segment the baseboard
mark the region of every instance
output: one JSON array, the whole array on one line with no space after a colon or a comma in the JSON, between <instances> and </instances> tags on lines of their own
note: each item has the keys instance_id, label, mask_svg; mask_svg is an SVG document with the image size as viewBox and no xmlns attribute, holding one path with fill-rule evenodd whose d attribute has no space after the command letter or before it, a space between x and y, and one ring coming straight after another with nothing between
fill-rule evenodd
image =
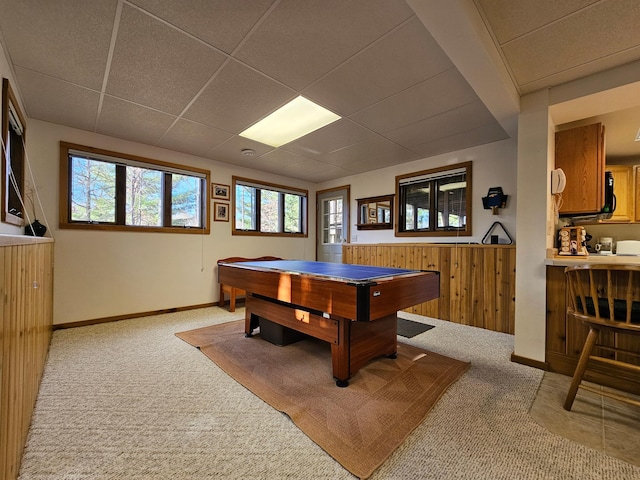
<instances>
[{"instance_id":1,"label":"baseboard","mask_svg":"<svg viewBox=\"0 0 640 480\"><path fill-rule=\"evenodd\" d=\"M511 362L517 363L528 366L547 371L549 370L549 366L547 362L538 361L533 359L516 355L513 352L511 355Z\"/></svg>"},{"instance_id":2,"label":"baseboard","mask_svg":"<svg viewBox=\"0 0 640 480\"><path fill-rule=\"evenodd\" d=\"M217 301L210 303L195 305L171 308L152 311L120 315L110 317L106 317L87 320L75 322L71 322L53 325L53 330L72 328L111 322L123 320L157 315L191 310L210 307L219 305Z\"/></svg>"}]
</instances>

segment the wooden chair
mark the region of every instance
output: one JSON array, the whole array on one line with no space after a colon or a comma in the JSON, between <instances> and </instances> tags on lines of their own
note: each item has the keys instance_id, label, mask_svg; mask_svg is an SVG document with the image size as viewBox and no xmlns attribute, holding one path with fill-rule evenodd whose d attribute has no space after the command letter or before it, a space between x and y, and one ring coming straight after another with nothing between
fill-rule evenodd
<instances>
[{"instance_id":1,"label":"wooden chair","mask_svg":"<svg viewBox=\"0 0 640 480\"><path fill-rule=\"evenodd\" d=\"M226 285L220 284L219 287L219 306L223 308L225 301L225 294L229 294L229 311L234 312L235 310L236 300L239 295L245 295L246 293L244 290ZM218 260L217 264L254 261L263 261L282 260L282 258L271 256L264 256L262 257L253 258L237 257L231 257Z\"/></svg>"},{"instance_id":2,"label":"wooden chair","mask_svg":"<svg viewBox=\"0 0 640 480\"><path fill-rule=\"evenodd\" d=\"M602 362L620 371L622 378L625 372L640 373L640 366L634 363L624 362L620 358L640 357L639 353L619 348L619 335L640 335L640 265L604 264L568 266L565 270L568 288L568 302L567 313L569 317L581 321L589 330L564 405L565 410L571 410L578 388L587 390L628 403L640 406L640 402L622 394L607 391L581 384L590 361ZM601 332L612 332L617 340L608 345L595 344ZM595 346L601 351L610 352L608 357L593 354Z\"/></svg>"}]
</instances>

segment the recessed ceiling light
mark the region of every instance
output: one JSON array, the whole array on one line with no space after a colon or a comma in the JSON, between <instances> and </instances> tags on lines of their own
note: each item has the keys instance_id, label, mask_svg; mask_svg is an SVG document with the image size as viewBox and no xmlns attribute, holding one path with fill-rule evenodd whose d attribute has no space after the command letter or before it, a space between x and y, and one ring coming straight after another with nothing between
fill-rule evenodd
<instances>
[{"instance_id":1,"label":"recessed ceiling light","mask_svg":"<svg viewBox=\"0 0 640 480\"><path fill-rule=\"evenodd\" d=\"M238 135L275 147L281 146L316 130L337 120L341 117L301 96L299 96L293 100Z\"/></svg>"}]
</instances>

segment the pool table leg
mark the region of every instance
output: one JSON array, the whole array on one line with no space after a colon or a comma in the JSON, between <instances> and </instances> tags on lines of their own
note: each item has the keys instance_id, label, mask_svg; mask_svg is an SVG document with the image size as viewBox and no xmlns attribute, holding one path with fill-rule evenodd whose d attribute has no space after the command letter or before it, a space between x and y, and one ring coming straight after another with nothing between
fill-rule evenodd
<instances>
[{"instance_id":1,"label":"pool table leg","mask_svg":"<svg viewBox=\"0 0 640 480\"><path fill-rule=\"evenodd\" d=\"M331 346L333 375L336 381L337 387L344 387L348 386L348 380L351 376L350 365L350 326L351 320L341 318L337 318L338 322L338 343L333 343Z\"/></svg>"},{"instance_id":2,"label":"pool table leg","mask_svg":"<svg viewBox=\"0 0 640 480\"><path fill-rule=\"evenodd\" d=\"M345 319L339 319L338 328L338 344L332 344L333 375L336 380L336 385L340 387L348 387L348 379L357 373L359 369L375 358L383 356L392 359L397 358L397 314L393 314L368 322L358 322Z\"/></svg>"}]
</instances>

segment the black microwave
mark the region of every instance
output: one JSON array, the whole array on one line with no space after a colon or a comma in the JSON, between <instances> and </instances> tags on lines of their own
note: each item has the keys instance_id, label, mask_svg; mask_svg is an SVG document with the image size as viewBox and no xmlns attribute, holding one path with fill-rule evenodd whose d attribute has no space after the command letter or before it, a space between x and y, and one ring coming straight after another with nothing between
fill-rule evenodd
<instances>
[{"instance_id":1,"label":"black microwave","mask_svg":"<svg viewBox=\"0 0 640 480\"><path fill-rule=\"evenodd\" d=\"M614 180L612 172L606 170L605 174L604 195L604 203L600 213L607 215L606 219L612 215L616 208L616 198L614 192Z\"/></svg>"}]
</instances>

